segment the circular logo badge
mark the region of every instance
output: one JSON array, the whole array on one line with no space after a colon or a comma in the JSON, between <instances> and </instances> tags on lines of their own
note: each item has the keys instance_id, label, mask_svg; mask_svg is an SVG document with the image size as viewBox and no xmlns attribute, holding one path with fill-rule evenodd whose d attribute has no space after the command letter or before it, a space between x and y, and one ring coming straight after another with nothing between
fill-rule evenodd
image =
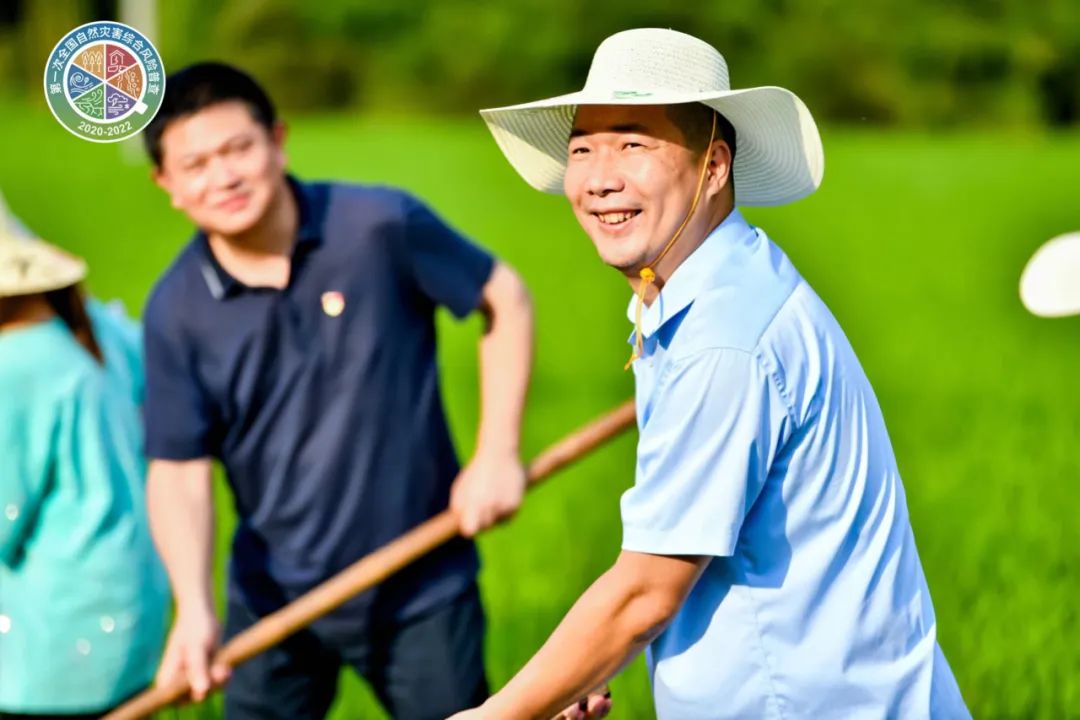
<instances>
[{"instance_id":1,"label":"circular logo badge","mask_svg":"<svg viewBox=\"0 0 1080 720\"><path fill-rule=\"evenodd\" d=\"M153 119L161 104L165 86L165 72L159 53L146 37L126 24L100 20L77 27L60 40L50 55L44 74L44 92L52 113L63 126L78 137L95 142L116 142L136 135Z\"/></svg>"}]
</instances>

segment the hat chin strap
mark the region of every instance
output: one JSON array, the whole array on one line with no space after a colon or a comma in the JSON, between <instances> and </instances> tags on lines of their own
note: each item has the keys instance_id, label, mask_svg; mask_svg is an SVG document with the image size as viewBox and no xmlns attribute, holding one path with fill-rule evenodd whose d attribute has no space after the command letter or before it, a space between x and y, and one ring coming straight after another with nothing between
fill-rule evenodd
<instances>
[{"instance_id":1,"label":"hat chin strap","mask_svg":"<svg viewBox=\"0 0 1080 720\"><path fill-rule=\"evenodd\" d=\"M712 124L709 141L704 157L695 194L684 220L658 255L649 263L642 267L639 273L640 277L637 293L635 316L635 336L634 347L631 356L624 366L624 370L628 370L632 366L633 362L643 354L644 348L642 330L642 319L644 296L649 286L655 282L656 274L654 269L671 249L679 238L695 212L699 204L708 168L712 155L712 146L714 141L717 124L717 119L715 109L712 115Z\"/></svg>"}]
</instances>

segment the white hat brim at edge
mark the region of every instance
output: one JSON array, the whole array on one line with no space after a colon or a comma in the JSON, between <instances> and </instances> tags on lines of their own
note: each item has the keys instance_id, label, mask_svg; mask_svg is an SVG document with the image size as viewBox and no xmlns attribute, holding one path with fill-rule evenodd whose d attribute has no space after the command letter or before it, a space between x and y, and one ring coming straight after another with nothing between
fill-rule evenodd
<instances>
[{"instance_id":1,"label":"white hat brim at edge","mask_svg":"<svg viewBox=\"0 0 1080 720\"><path fill-rule=\"evenodd\" d=\"M1080 232L1073 232L1056 237L1048 241L1036 251L1025 267L1020 279L1020 297L1025 307L1033 314L1042 317L1061 317L1080 314Z\"/></svg>"}]
</instances>

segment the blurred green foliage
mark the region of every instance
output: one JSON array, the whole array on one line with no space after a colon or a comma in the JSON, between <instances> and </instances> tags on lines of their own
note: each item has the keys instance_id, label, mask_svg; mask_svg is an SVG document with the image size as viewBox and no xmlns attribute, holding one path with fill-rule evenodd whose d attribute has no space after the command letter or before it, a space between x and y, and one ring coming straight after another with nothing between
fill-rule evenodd
<instances>
[{"instance_id":1,"label":"blurred green foliage","mask_svg":"<svg viewBox=\"0 0 1080 720\"><path fill-rule=\"evenodd\" d=\"M1076 193L1080 133L865 131L824 126L827 169L821 190L792 206L745 210L787 253L839 319L875 389L896 451L914 532L937 612L937 634L974 717L1060 720L1080 714L1080 611L1080 525L1077 521L1077 480L1080 476L1080 317L1051 321L1031 317L1018 302L1018 279L1025 262L1048 237L1080 227ZM287 145L293 169L302 176L388 183L415 191L449 221L522 272L537 306L536 364L522 443L526 457L633 393L633 377L621 370L627 353L629 287L620 275L602 265L563 198L535 192L517 177L478 118L375 118L338 113L296 119ZM148 178L148 165L111 146L84 142L61 128L43 107L0 103L0 184L12 208L32 230L89 260L89 290L104 300L120 298L138 315L152 285L190 235L190 225ZM621 538L618 497L633 481L634 434L605 447L538 490L513 522L481 538L482 584L490 624L487 661L492 684L499 688L534 653L576 598L615 558ZM460 454L472 453L478 414L477 357L478 317L461 325L439 315L441 385ZM644 666L639 660L613 681L617 719L654 719ZM372 718L370 693L348 672L332 719ZM227 492L220 493L217 564L220 587L234 520ZM213 705L160 720L220 718Z\"/></svg>"},{"instance_id":2,"label":"blurred green foliage","mask_svg":"<svg viewBox=\"0 0 1080 720\"><path fill-rule=\"evenodd\" d=\"M1068 125L1080 122L1080 3L1075 0L885 0L857 4L840 0L728 0L720 4L693 0L589 0L517 0L497 3L471 0L157 0L159 23L155 36L169 69L213 57L240 63L266 82L284 108L310 110L354 106L441 113L463 112L570 91L582 84L595 45L610 33L631 27L658 26L683 30L711 42L728 57L735 86L780 84L799 92L819 117L835 121L911 127ZM23 93L37 90L47 54L65 31L85 20L119 16L118 0L4 0L6 21L0 28L0 75L4 85Z\"/></svg>"}]
</instances>

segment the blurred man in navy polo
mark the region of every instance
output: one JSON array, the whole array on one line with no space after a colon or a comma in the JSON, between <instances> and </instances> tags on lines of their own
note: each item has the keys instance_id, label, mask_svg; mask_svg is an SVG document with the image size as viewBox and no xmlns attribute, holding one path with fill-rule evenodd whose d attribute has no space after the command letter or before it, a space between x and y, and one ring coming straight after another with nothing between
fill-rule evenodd
<instances>
[{"instance_id":1,"label":"blurred man in navy polo","mask_svg":"<svg viewBox=\"0 0 1080 720\"><path fill-rule=\"evenodd\" d=\"M230 672L209 662L220 640L210 578L214 518L210 461L220 459L232 488L239 518L230 565L225 637L234 635L368 553L449 506L454 507L468 536L514 513L522 499L526 476L519 458L519 431L532 357L532 309L527 293L516 273L453 231L419 200L395 189L300 181L286 174L285 132L266 93L247 75L230 66L200 63L171 76L162 108L145 135L157 183L199 230L157 284L146 309L148 500L154 537L168 570L177 604L175 622L158 675L159 683L186 674L197 700ZM482 654L484 620L475 583L478 562L472 542L461 540L426 558L375 591L366 593L279 647L234 670L224 693L229 719L323 718L332 702L341 665L350 665L365 678L395 718L443 717L487 697ZM482 411L475 456L460 470L444 418L437 377L434 312L441 305L461 318L478 309L488 322L480 343Z\"/></svg>"}]
</instances>

